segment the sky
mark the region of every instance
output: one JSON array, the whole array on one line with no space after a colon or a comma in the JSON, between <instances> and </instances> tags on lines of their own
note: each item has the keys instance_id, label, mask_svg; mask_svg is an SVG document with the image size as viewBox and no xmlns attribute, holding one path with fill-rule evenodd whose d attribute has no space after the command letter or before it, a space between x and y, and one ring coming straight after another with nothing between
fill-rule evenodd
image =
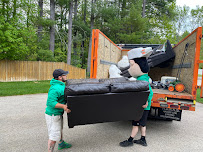
<instances>
[{"instance_id":1,"label":"sky","mask_svg":"<svg viewBox=\"0 0 203 152\"><path fill-rule=\"evenodd\" d=\"M203 6L203 0L176 0L176 5L182 6L181 7L185 5L190 7L192 9L196 8L196 5L199 5L200 7Z\"/></svg>"}]
</instances>

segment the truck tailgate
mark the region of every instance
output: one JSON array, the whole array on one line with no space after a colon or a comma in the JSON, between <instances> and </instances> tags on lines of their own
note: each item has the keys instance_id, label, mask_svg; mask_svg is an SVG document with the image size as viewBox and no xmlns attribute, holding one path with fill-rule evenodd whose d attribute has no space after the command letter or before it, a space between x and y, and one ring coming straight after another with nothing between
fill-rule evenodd
<instances>
[{"instance_id":1,"label":"truck tailgate","mask_svg":"<svg viewBox=\"0 0 203 152\"><path fill-rule=\"evenodd\" d=\"M177 92L173 92L163 89L153 89L154 94L152 100L152 105L153 107L168 108L172 108L182 110L186 110L195 111L195 105L196 101L195 101L193 96L190 94L186 92L181 92L183 93Z\"/></svg>"}]
</instances>

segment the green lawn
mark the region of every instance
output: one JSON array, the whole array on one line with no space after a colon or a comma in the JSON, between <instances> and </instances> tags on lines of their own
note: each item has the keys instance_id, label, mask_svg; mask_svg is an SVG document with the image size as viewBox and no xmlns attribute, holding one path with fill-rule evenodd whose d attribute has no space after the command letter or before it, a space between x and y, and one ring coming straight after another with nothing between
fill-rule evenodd
<instances>
[{"instance_id":1,"label":"green lawn","mask_svg":"<svg viewBox=\"0 0 203 152\"><path fill-rule=\"evenodd\" d=\"M200 98L200 95L201 89L197 89L197 93L196 100L198 102L203 103L203 98Z\"/></svg>"},{"instance_id":2,"label":"green lawn","mask_svg":"<svg viewBox=\"0 0 203 152\"><path fill-rule=\"evenodd\" d=\"M0 96L7 96L18 95L31 94L44 93L48 93L48 92L50 85L50 81L48 80L44 81L31 81L15 82L0 82Z\"/></svg>"}]
</instances>

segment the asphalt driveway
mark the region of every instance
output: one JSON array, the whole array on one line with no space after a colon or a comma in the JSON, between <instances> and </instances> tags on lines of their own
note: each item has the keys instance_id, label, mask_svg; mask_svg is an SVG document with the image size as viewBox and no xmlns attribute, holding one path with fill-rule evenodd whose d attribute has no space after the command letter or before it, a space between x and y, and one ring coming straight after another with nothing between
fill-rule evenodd
<instances>
[{"instance_id":1,"label":"asphalt driveway","mask_svg":"<svg viewBox=\"0 0 203 152\"><path fill-rule=\"evenodd\" d=\"M148 120L147 137L148 147L143 147L140 145L134 145L133 147L125 148L119 147L119 142L125 140L130 136L131 128L131 122L127 121L95 124L93 125L76 126L73 128L69 129L67 123L67 116L64 114L64 139L73 145L72 148L65 150L60 150L61 152L65 151L70 152L139 152L147 151L154 152L203 152L203 104L197 103L195 112L189 111L183 111L182 116L182 122L174 121ZM44 114L46 103L47 94L38 94L34 95L13 96L7 97L0 97L0 152L43 152L47 151L47 143L48 137ZM140 133L139 133L136 138L140 138Z\"/></svg>"}]
</instances>

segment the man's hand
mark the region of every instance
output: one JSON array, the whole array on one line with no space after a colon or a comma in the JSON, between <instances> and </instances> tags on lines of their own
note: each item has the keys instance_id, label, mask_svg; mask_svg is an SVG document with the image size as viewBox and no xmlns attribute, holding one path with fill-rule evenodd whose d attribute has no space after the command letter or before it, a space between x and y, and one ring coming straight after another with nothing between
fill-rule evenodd
<instances>
[{"instance_id":1,"label":"man's hand","mask_svg":"<svg viewBox=\"0 0 203 152\"><path fill-rule=\"evenodd\" d=\"M148 100L145 105L141 106L144 108L147 108L148 104Z\"/></svg>"},{"instance_id":2,"label":"man's hand","mask_svg":"<svg viewBox=\"0 0 203 152\"><path fill-rule=\"evenodd\" d=\"M72 112L70 111L72 110L68 109L67 105L62 104L58 103L55 105L55 108L60 108L65 110L63 111L66 111L68 113Z\"/></svg>"},{"instance_id":3,"label":"man's hand","mask_svg":"<svg viewBox=\"0 0 203 152\"><path fill-rule=\"evenodd\" d=\"M65 112L70 113L72 111L69 109L68 108L65 104L63 108Z\"/></svg>"}]
</instances>

